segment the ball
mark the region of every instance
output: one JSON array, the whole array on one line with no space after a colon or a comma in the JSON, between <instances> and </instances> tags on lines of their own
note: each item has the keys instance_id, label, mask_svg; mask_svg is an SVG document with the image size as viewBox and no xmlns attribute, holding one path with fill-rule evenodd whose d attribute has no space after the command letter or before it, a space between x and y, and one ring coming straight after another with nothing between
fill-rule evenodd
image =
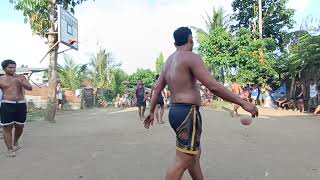
<instances>
[{"instance_id":1,"label":"ball","mask_svg":"<svg viewBox=\"0 0 320 180\"><path fill-rule=\"evenodd\" d=\"M240 119L240 120L242 124L242 125L247 126L248 126L252 123L252 119L249 117L244 117Z\"/></svg>"}]
</instances>

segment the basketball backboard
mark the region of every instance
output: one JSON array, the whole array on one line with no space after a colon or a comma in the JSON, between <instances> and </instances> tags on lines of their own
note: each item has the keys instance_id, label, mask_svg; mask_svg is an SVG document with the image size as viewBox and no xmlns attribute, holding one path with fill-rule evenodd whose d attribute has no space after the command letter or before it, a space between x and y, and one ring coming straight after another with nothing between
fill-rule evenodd
<instances>
[{"instance_id":1,"label":"basketball backboard","mask_svg":"<svg viewBox=\"0 0 320 180\"><path fill-rule=\"evenodd\" d=\"M58 6L58 39L59 43L63 43L64 45L68 46L73 49L78 50L78 20L69 12L64 9L63 8L62 6Z\"/></svg>"}]
</instances>

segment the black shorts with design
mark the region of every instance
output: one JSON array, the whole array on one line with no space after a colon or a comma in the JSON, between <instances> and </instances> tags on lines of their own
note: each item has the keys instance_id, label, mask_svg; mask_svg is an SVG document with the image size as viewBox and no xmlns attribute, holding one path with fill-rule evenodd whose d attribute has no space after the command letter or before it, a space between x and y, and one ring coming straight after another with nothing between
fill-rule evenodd
<instances>
[{"instance_id":1,"label":"black shorts with design","mask_svg":"<svg viewBox=\"0 0 320 180\"><path fill-rule=\"evenodd\" d=\"M18 102L12 101L6 101L4 100L1 104L1 116L0 125L5 126L9 125L16 124L24 125L26 121L27 109L27 107L25 101Z\"/></svg>"},{"instance_id":2,"label":"black shorts with design","mask_svg":"<svg viewBox=\"0 0 320 180\"><path fill-rule=\"evenodd\" d=\"M200 142L202 130L202 122L201 115L199 111L199 107L195 105L189 104L182 104L172 103L170 108L169 115L169 121L171 126L175 132L176 134L176 149L181 152L189 154L198 154L198 152L200 148Z\"/></svg>"}]
</instances>

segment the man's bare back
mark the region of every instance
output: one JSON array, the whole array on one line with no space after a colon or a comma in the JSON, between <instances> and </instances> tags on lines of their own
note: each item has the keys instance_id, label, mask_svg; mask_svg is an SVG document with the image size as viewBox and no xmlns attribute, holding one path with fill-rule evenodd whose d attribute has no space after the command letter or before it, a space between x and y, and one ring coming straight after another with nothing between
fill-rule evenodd
<instances>
[{"instance_id":1,"label":"man's bare back","mask_svg":"<svg viewBox=\"0 0 320 180\"><path fill-rule=\"evenodd\" d=\"M195 55L193 52L187 51L176 51L170 56L166 62L165 67L163 73L164 78L168 85L171 95L171 99L172 103L187 103L196 105L201 106L201 98L197 81L193 74L192 74L187 61L192 61Z\"/></svg>"},{"instance_id":2,"label":"man's bare back","mask_svg":"<svg viewBox=\"0 0 320 180\"><path fill-rule=\"evenodd\" d=\"M2 89L3 93L3 100L17 101L24 100L24 87L23 87L21 82L27 83L27 82L26 78L22 75L12 75L14 76L9 75L5 75L0 77L0 88Z\"/></svg>"}]
</instances>

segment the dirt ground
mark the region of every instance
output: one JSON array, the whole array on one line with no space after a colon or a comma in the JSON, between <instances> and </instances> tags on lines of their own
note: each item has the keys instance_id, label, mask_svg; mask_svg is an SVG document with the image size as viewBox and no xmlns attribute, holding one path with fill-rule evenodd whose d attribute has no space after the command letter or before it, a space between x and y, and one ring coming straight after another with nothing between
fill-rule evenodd
<instances>
[{"instance_id":1,"label":"dirt ground","mask_svg":"<svg viewBox=\"0 0 320 180\"><path fill-rule=\"evenodd\" d=\"M23 150L17 151L17 157L9 159L5 155L5 148L3 143L0 144L0 180L138 180L163 180L169 164L173 162L175 150L175 136L167 120L167 109L165 116L166 123L162 125L155 125L150 132L145 130L138 119L136 109L119 110L91 109L63 113L58 115L56 125L41 121L30 122L27 126L22 140ZM304 115L290 111L260 109L260 115L249 128L244 128L239 122L239 118L231 118L228 112L202 109L203 124L202 147L202 167L206 180L320 180L320 116ZM190 180L187 171L184 176L184 180Z\"/></svg>"}]
</instances>

